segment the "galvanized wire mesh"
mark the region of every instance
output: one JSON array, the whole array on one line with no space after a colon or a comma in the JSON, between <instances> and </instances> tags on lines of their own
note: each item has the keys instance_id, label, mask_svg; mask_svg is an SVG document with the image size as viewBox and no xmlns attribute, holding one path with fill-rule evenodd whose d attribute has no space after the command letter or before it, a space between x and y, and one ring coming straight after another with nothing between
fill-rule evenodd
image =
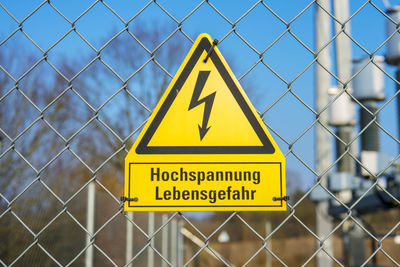
<instances>
[{"instance_id":1,"label":"galvanized wire mesh","mask_svg":"<svg viewBox=\"0 0 400 267\"><path fill-rule=\"evenodd\" d=\"M368 108L353 96L350 86L353 79L361 70L346 79L322 63L321 54L331 50L338 36L349 38L354 49L370 58L369 63L375 64L393 84L400 85L392 70L384 70L374 60L374 56L380 54L393 33L385 40L372 48L358 40L347 26L361 16L368 16L371 12L385 20L390 20L379 1L359 1L358 7L342 22L331 10L317 1L304 1L294 14L286 14L284 10L277 10L268 1L255 1L234 16L225 14L225 8L216 1L200 1L181 14L175 14L169 3L161 1L141 3L127 13L121 8L115 9L113 1L94 1L72 14L64 9L64 4L54 1L43 1L23 15L14 13L9 7L11 1L0 1L2 16L11 22L12 27L2 29L0 44L0 221L0 264L4 266L41 265L84 265L88 250L92 250L95 266L146 266L151 261L154 266L231 266L235 265L252 266L264 264L264 258L270 256L275 264L286 266L293 264L287 257L293 250L275 247L271 243L280 231L287 231L289 222L299 225L303 235L308 237L304 244L312 239L312 245L295 264L300 265L314 264L319 254L327 255L335 265L345 266L342 254L328 247L328 240L336 242L345 229L358 228L373 244L361 263L366 266L379 254L383 263L399 266L399 254L387 243L393 243L393 236L399 231L400 221L395 214L387 228L379 228L372 219L369 226L355 213L355 207L371 192L377 190L389 198L394 208L400 204L398 196L380 183L380 178L386 170L394 166L400 156L397 152L384 169L376 174L361 162L357 152L351 148L371 124L376 124L387 142L396 147L400 143L393 129L377 119L397 98L399 90L388 96L375 113L371 113L373 118L365 128L356 130L350 140L342 140L327 122L321 119L339 96L318 109L304 90L313 90L313 68L322 68L340 88L340 94L348 94L360 109ZM196 36L186 28L198 13L205 18L213 18L225 27L216 37L221 47L232 38L243 46L233 54L244 53L255 60L235 75L244 84L249 83L255 73L261 72L268 79L274 79L282 85L278 88L270 88L263 93L273 97L260 101L257 108L285 155L298 165L313 183L294 201L290 202L288 210L270 232L261 231L249 214L239 212L221 213L220 220L208 228L195 216L189 213L174 212L167 215L156 214L155 225L147 225L151 213L124 214L119 198L122 194L124 158L155 105L161 93L165 89ZM326 177L345 156L372 175L371 183L351 204L347 203L326 185ZM345 207L344 215L337 218L327 236L318 236L315 226L304 222L305 218L301 207L316 187L322 187L335 205ZM341 29L317 50L306 33L297 30L297 24L301 17L318 9L329 16ZM344 152L322 169L318 169L308 155L311 149L302 147L302 142L312 146L315 127L322 127L332 140L337 140L345 146ZM273 18L276 35L264 44L252 44L252 38L240 29L257 11ZM292 45L299 46L307 56L302 66L289 75L276 66L272 58L276 48L283 45L286 37L293 41L283 49L290 50ZM288 136L276 123L270 123L268 118L287 108L292 117L296 115L295 107L310 115L302 122L301 129ZM37 16L47 16L51 13L64 26L63 30L46 38L32 37L30 25ZM218 245L217 236L231 225L238 225L245 230L251 243L244 243L235 251L229 242ZM96 40L91 33L100 24L100 20L91 21L92 13L105 13L103 24L111 20L117 25L104 40ZM146 26L140 18L150 11L167 17L169 27L158 24L160 30ZM87 58L80 60L73 57L66 44L71 36L84 47ZM88 190L96 190L96 206L93 214L94 228L88 229L87 209L89 200L86 195ZM134 238L131 254L126 258L126 225L130 225ZM304 78L310 87L298 89L297 82ZM170 243L181 233L187 233L180 242ZM243 255L240 261L235 262L234 253ZM257 20L257 27L270 27ZM161 244L167 239L167 246Z\"/></svg>"}]
</instances>

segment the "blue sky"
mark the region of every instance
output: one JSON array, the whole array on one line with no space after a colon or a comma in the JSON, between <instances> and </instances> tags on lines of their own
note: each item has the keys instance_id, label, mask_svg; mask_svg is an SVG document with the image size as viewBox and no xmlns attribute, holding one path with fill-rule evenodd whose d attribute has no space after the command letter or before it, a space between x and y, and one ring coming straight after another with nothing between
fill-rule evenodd
<instances>
[{"instance_id":1,"label":"blue sky","mask_svg":"<svg viewBox=\"0 0 400 267\"><path fill-rule=\"evenodd\" d=\"M268 125L289 142L295 140L315 119L314 114L292 95L287 93L276 105L270 105L286 91L287 85L263 65L259 64L241 79L245 91L247 84L252 89L248 91L249 96L256 108L260 111L268 109L264 118ZM275 15L262 4L258 5L234 26L237 33L241 36L258 51L264 50L281 34L285 31L286 27ZM315 57L290 35L287 33L264 54L265 62L284 79L289 82L301 72ZM22 23L23 30L45 51L71 29L71 25L46 2L38 11ZM103 3L99 2L76 22L75 27L94 47L99 48L111 37L126 26ZM385 17L370 3L351 19L351 31L354 38L369 51L375 50L385 39ZM205 32L220 41L233 27L209 5L205 3L182 23L182 29L193 41L199 33ZM220 50L231 64L237 77L241 77L260 57L233 32L225 38L219 45ZM83 57L94 52L73 31L48 52L49 60L56 62L62 57L75 58ZM177 27L177 23L166 14L156 3L152 2L131 22L131 26L140 21L150 25L168 25L162 34L166 37ZM291 23L291 31L310 48L314 50L314 18L315 4L313 4ZM292 0L284 1L275 0L266 2L269 8L288 23L309 5L310 0ZM314 109L314 64L302 74L292 85L293 91L308 105ZM233 23L254 5L257 1L234 1L221 0L209 2L229 20ZM295 173L289 178L300 187L306 188L311 186L315 178L299 160L289 153L287 157L287 169ZM314 128L312 128L294 144L293 151L314 169ZM109 6L124 20L128 20L149 3L146 1L117 0L103 2ZM52 0L51 2L68 20L73 21L94 2L82 0L63 1ZM201 1L193 1L159 0L159 4L179 21L186 17ZM20 21L41 4L41 1L26 0L22 1L11 1L0 1L1 4ZM396 112L394 100L381 111L380 120L385 129L397 137L397 127L394 116ZM0 42L16 29L19 25L0 7ZM381 131L382 150L394 157L397 153L398 145ZM19 32L12 38L21 38L25 49L32 51L40 56L41 52ZM388 97L394 94L394 83L386 77L385 92ZM352 0L350 10L351 15L367 1L363 0ZM354 59L365 56L364 52L353 43L352 50ZM274 135L275 140L285 154L289 147L278 137ZM382 10L386 9L381 1L371 1ZM394 75L395 67L384 66L390 74ZM385 55L385 45L376 54ZM12 45L8 40L3 46ZM334 52L334 44L329 47ZM337 83L332 79L332 86Z\"/></svg>"}]
</instances>

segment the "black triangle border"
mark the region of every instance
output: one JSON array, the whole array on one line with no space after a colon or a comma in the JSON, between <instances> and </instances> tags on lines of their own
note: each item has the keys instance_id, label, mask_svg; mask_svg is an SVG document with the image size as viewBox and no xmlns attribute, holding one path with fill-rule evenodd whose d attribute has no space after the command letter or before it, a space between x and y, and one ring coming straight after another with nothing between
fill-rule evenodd
<instances>
[{"instance_id":1,"label":"black triangle border","mask_svg":"<svg viewBox=\"0 0 400 267\"><path fill-rule=\"evenodd\" d=\"M147 146L167 112L202 54L203 50L207 51L211 48L211 44L207 37L203 37L190 58L161 106L147 130L140 141L135 151L138 154L272 154L276 152L274 147L243 97L231 76L216 53L211 53L210 57L226 84L259 138L263 146Z\"/></svg>"}]
</instances>

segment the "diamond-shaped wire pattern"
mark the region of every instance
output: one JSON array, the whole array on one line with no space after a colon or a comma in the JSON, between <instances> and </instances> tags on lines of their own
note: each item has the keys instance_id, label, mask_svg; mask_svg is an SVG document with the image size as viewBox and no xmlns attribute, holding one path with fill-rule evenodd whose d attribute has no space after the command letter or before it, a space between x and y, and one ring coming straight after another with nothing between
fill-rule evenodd
<instances>
[{"instance_id":1,"label":"diamond-shaped wire pattern","mask_svg":"<svg viewBox=\"0 0 400 267\"><path fill-rule=\"evenodd\" d=\"M350 1L349 17L340 16L337 6L348 1L334 0L331 8L326 0L308 0L285 3L262 1L134 1L46 1L40 2L0 1L0 160L0 266L11 266L282 266L322 265L317 258L324 257L333 265L367 265L374 264L400 266L399 248L400 236L400 177L398 164L400 143L395 126L399 116L396 106L400 90L385 89L386 99L376 106L355 96L352 86L355 79L369 64L375 66L389 87L400 88L399 74L389 65L384 69L377 56L384 54L390 41L398 35L399 24L386 12L385 1ZM124 158L199 32L210 32L246 90L287 159L288 192L291 196L287 212L234 212L196 213L187 212L155 213L125 213L119 199L123 191L123 170ZM370 120L360 126L332 127L326 119L329 110L345 96L357 109L369 114ZM356 144L373 128L380 134L381 150L391 154L377 170L357 152ZM340 57L340 45L347 42L357 57L367 57L363 66L352 74L344 74L340 60L333 62L326 61L326 55ZM363 173L368 179L356 177L353 182L358 184L350 190L335 191L327 181L330 175L340 172L344 161L350 162L350 173ZM311 150L317 137L316 130L321 131L336 147L336 154L327 166L318 166L318 154ZM321 106L315 103L318 69L338 88L338 93ZM315 44L316 13L329 18L328 28L335 29L322 44ZM317 207L309 198L318 191L328 199L329 205ZM316 218L326 218L330 225L327 232L320 234ZM384 23L392 23L394 30L385 36L374 36L375 32L383 32ZM363 256L354 258L354 244L361 246ZM342 129L351 131L350 136L343 135ZM332 210L339 210L333 217Z\"/></svg>"}]
</instances>

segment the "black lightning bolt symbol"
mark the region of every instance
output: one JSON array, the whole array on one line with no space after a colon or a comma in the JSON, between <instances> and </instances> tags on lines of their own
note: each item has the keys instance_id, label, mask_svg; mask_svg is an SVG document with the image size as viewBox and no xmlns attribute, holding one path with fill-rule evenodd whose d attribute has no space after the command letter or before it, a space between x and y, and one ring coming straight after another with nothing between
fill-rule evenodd
<instances>
[{"instance_id":1,"label":"black lightning bolt symbol","mask_svg":"<svg viewBox=\"0 0 400 267\"><path fill-rule=\"evenodd\" d=\"M207 127L211 112L212 107L215 97L216 91L211 94L201 99L199 99L199 98L210 73L210 71L200 71L198 76L188 110L190 110L194 108L203 103L205 103L204 107L204 111L202 125L198 125L199 128L200 140L202 140L210 128L211 126Z\"/></svg>"}]
</instances>

